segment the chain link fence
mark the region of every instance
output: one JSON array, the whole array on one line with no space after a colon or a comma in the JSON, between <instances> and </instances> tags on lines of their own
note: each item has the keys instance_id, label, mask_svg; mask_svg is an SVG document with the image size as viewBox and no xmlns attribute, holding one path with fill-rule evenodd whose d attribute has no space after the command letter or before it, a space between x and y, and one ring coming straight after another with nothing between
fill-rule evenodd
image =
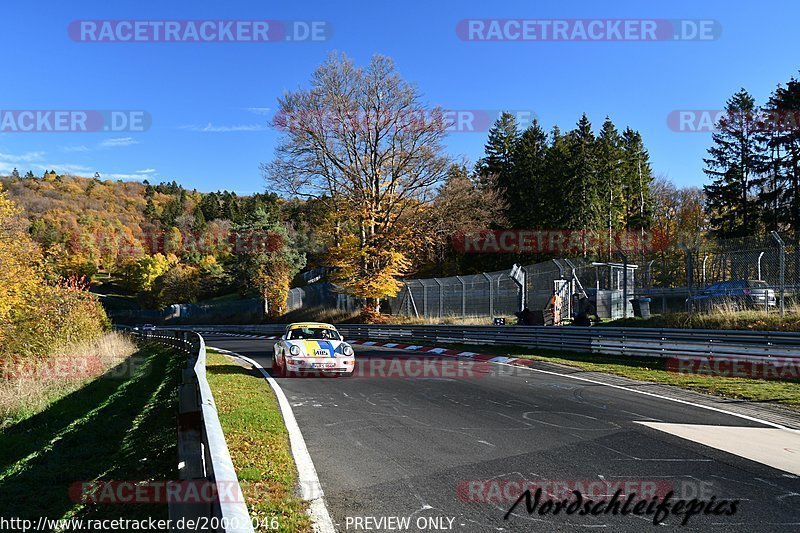
<instances>
[{"instance_id":1,"label":"chain link fence","mask_svg":"<svg viewBox=\"0 0 800 533\"><path fill-rule=\"evenodd\" d=\"M800 306L800 248L795 237L773 233L765 236L723 240L701 239L647 255L626 256L618 252L603 262L584 259L556 259L506 270L459 276L404 280L397 295L384 300L382 310L390 314L435 319L451 317L509 317L527 308L536 316L536 323L566 323L588 305L588 313L609 319L629 317L642 313L636 302L646 302L653 313L750 309L781 313ZM356 311L362 303L359 299L339 291L329 282L319 282L290 290L287 302L287 310L314 307Z\"/></svg>"},{"instance_id":2,"label":"chain link fence","mask_svg":"<svg viewBox=\"0 0 800 533\"><path fill-rule=\"evenodd\" d=\"M750 309L762 309L766 312L776 311L783 314L787 308L796 304L800 258L796 241L793 237L773 232L765 236L702 242L695 246L683 246L686 264L686 274L687 310L705 310L709 307L729 308L733 310Z\"/></svg>"},{"instance_id":3,"label":"chain link fence","mask_svg":"<svg viewBox=\"0 0 800 533\"><path fill-rule=\"evenodd\" d=\"M634 271L637 266L620 263L592 263L559 259L526 266L516 266L511 270L488 272L471 275L424 279L405 280L399 293L387 301L384 309L387 313L429 318L464 317L508 317L527 308L535 315L537 322L559 324L571 319L581 298L588 300L600 316L611 318L621 317L633 312L625 296L634 296Z\"/></svg>"},{"instance_id":4,"label":"chain link fence","mask_svg":"<svg viewBox=\"0 0 800 533\"><path fill-rule=\"evenodd\" d=\"M649 300L649 309L654 313L756 310L772 313L783 313L800 308L800 247L793 236L773 233L764 236L722 240L705 239L659 251L649 256L627 257L619 253L606 262L594 262L584 259L556 259L506 270L459 276L404 280L397 295L383 301L382 308L385 313L438 320L450 317L510 317L524 309L530 310L535 323L560 324L570 322L582 309L601 318L611 319L636 316L636 301ZM251 299L211 304L178 304L159 310L118 310L109 313L119 323L210 323L259 322L266 315L263 300ZM355 312L363 305L361 300L339 290L324 278L325 270L310 272L306 285L291 289L287 295L286 311L315 308Z\"/></svg>"}]
</instances>

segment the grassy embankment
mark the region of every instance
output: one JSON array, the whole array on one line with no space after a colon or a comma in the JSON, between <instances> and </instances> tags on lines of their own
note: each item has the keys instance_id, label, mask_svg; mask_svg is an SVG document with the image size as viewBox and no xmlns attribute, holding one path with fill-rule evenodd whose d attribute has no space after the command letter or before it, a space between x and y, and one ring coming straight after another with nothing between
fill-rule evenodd
<instances>
[{"instance_id":1,"label":"grassy embankment","mask_svg":"<svg viewBox=\"0 0 800 533\"><path fill-rule=\"evenodd\" d=\"M96 481L125 480L138 481L175 479L177 462L176 437L177 387L185 356L158 345L147 345L137 348L113 333L97 343L85 347L77 356L91 356L92 348L115 349L115 353L106 366L98 369L98 374L77 379L67 374L60 379L28 381L28 385L4 383L3 409L6 425L0 432L0 516L31 519L88 518L166 519L169 513L165 504L84 504L70 489L75 483ZM13 394L14 390L24 391L24 395Z\"/></svg>"},{"instance_id":2,"label":"grassy embankment","mask_svg":"<svg viewBox=\"0 0 800 533\"><path fill-rule=\"evenodd\" d=\"M209 350L207 362L208 380L215 398L220 420L230 452L251 516L257 516L261 525L273 523L281 531L302 533L311 531L310 519L306 512L306 505L295 493L297 481L297 472L290 449L287 431L276 398L267 382L256 369L244 367L228 356Z\"/></svg>"}]
</instances>

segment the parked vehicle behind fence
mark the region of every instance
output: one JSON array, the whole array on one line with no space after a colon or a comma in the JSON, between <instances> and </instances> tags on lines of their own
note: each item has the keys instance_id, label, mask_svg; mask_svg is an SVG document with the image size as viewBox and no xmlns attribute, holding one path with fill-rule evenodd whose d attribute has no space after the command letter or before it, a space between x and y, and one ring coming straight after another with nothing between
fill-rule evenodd
<instances>
[{"instance_id":1,"label":"parked vehicle behind fence","mask_svg":"<svg viewBox=\"0 0 800 533\"><path fill-rule=\"evenodd\" d=\"M716 310L729 309L735 311L749 309L768 311L777 306L775 292L764 280L729 280L710 285L698 293L690 296L686 301L688 312L710 312Z\"/></svg>"}]
</instances>

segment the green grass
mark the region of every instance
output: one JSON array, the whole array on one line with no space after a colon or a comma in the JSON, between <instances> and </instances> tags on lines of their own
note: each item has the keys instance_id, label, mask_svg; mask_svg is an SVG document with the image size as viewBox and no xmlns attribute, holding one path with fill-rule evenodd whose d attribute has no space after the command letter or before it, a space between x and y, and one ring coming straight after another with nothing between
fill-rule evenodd
<instances>
[{"instance_id":1,"label":"green grass","mask_svg":"<svg viewBox=\"0 0 800 533\"><path fill-rule=\"evenodd\" d=\"M212 390L226 440L251 516L257 516L260 523L269 523L271 519L276 518L280 531L295 532L311 532L310 518L306 513L306 503L294 494L297 481L296 468L291 454L288 435L277 401L269 385L257 370L245 368L220 353L209 350L207 362L208 380Z\"/></svg>"},{"instance_id":2,"label":"green grass","mask_svg":"<svg viewBox=\"0 0 800 533\"><path fill-rule=\"evenodd\" d=\"M36 520L41 516L52 519L65 518L91 518L166 519L169 513L165 504L109 505L89 505L73 501L68 492L74 482L105 480L175 480L177 463L176 434L177 386L185 356L158 346L146 345L134 356L139 358L134 370L124 377L112 373L100 377L51 404L40 412L4 428L0 433L0 516Z\"/></svg>"},{"instance_id":3,"label":"green grass","mask_svg":"<svg viewBox=\"0 0 800 533\"><path fill-rule=\"evenodd\" d=\"M760 311L749 311L706 313L675 313L659 315L655 315L648 319L634 318L621 319L604 322L598 326L605 327L638 327L661 328L714 329L772 331L786 331L795 332L800 331L800 310L793 308L786 311L784 318L775 312L767 313Z\"/></svg>"},{"instance_id":4,"label":"green grass","mask_svg":"<svg viewBox=\"0 0 800 533\"><path fill-rule=\"evenodd\" d=\"M605 373L642 381L664 384L722 397L782 405L787 407L800 408L800 380L792 380L784 381L697 375L677 373L666 369L666 360L661 358L618 356L599 354L558 352L511 346L499 346L452 344L447 345L439 343L436 345L483 353L531 359L556 363L586 371Z\"/></svg>"}]
</instances>

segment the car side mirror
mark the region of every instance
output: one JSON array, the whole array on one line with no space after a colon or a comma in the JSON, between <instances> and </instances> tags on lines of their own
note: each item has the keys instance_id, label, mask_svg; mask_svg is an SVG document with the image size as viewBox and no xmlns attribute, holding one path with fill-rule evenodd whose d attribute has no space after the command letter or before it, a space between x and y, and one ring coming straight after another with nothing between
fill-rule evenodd
<instances>
[{"instance_id":1,"label":"car side mirror","mask_svg":"<svg viewBox=\"0 0 800 533\"><path fill-rule=\"evenodd\" d=\"M282 341L283 340L287 340L287 335L285 334L280 337Z\"/></svg>"},{"instance_id":2,"label":"car side mirror","mask_svg":"<svg viewBox=\"0 0 800 533\"><path fill-rule=\"evenodd\" d=\"M339 334L339 339L340 341L344 341L344 336L341 334Z\"/></svg>"}]
</instances>

